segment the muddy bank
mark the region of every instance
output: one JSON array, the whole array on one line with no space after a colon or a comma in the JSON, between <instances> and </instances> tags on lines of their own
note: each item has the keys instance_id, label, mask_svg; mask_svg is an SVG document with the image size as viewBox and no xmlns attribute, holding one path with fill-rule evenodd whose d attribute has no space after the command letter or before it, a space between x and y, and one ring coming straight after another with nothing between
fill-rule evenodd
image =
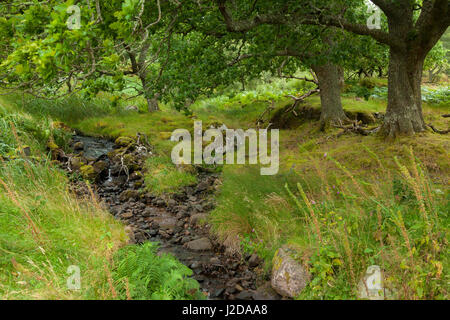
<instances>
[{"instance_id":1,"label":"muddy bank","mask_svg":"<svg viewBox=\"0 0 450 320\"><path fill-rule=\"evenodd\" d=\"M118 139L115 143L102 139L75 135L71 144L74 153L66 156L62 160L68 172L75 172L95 182L95 192L112 215L126 224L131 244L138 244L147 241L155 241L160 243L162 252L171 253L194 271L193 277L200 283L201 289L209 299L279 299L280 297L272 290L268 281L262 277L262 268L260 259L255 255L243 257L231 254L210 234L210 227L207 223L208 214L215 206L214 195L220 184L219 174L203 170L198 173L198 183L185 188L176 194L156 196L150 192L146 192L143 171L145 159L152 155L151 146L145 143L138 137L134 139L126 138ZM73 186L75 192L81 196L87 192L84 182L77 181Z\"/></svg>"}]
</instances>

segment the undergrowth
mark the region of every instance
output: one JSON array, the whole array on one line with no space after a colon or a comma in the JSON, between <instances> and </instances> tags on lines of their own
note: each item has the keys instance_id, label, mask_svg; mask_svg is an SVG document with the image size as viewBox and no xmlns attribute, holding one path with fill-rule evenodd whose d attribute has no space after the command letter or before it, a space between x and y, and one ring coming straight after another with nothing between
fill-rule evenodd
<instances>
[{"instance_id":1,"label":"undergrowth","mask_svg":"<svg viewBox=\"0 0 450 320\"><path fill-rule=\"evenodd\" d=\"M112 274L117 292L117 298L122 299L145 300L168 300L203 299L206 297L199 290L199 285L197 281L189 277L193 274L191 270L169 254L165 254L157 255L158 244L148 242L140 246L130 246L119 250L115 258L116 264L113 274Z\"/></svg>"}]
</instances>

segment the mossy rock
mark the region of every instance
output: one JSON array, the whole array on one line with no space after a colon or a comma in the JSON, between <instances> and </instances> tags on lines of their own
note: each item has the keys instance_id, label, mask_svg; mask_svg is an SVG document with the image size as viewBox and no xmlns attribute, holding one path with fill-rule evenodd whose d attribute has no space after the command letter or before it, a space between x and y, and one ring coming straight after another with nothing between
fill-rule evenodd
<instances>
[{"instance_id":1,"label":"mossy rock","mask_svg":"<svg viewBox=\"0 0 450 320\"><path fill-rule=\"evenodd\" d=\"M127 148L125 147L121 147L123 148L119 148L111 151L107 153L107 156L111 159L113 159L118 156L124 154L127 150Z\"/></svg>"},{"instance_id":2,"label":"mossy rock","mask_svg":"<svg viewBox=\"0 0 450 320\"><path fill-rule=\"evenodd\" d=\"M130 176L130 180L135 181L133 180L138 180L143 178L143 174L139 171L137 171L133 172Z\"/></svg>"},{"instance_id":3,"label":"mossy rock","mask_svg":"<svg viewBox=\"0 0 450 320\"><path fill-rule=\"evenodd\" d=\"M81 167L80 170L81 175L86 179L93 180L95 179L96 175L94 168L92 165L85 165Z\"/></svg>"},{"instance_id":4,"label":"mossy rock","mask_svg":"<svg viewBox=\"0 0 450 320\"><path fill-rule=\"evenodd\" d=\"M118 137L115 141L115 144L121 147L128 147L136 143L135 139L134 139L130 137L124 136L120 136L122 137Z\"/></svg>"},{"instance_id":5,"label":"mossy rock","mask_svg":"<svg viewBox=\"0 0 450 320\"><path fill-rule=\"evenodd\" d=\"M96 174L99 174L103 172L107 167L107 163L105 161L101 160L99 161L98 161L93 164L93 168Z\"/></svg>"},{"instance_id":6,"label":"mossy rock","mask_svg":"<svg viewBox=\"0 0 450 320\"><path fill-rule=\"evenodd\" d=\"M25 155L23 156L27 157L31 156L31 149L30 147L25 145L25 146L18 147L16 150L16 153L21 155Z\"/></svg>"},{"instance_id":7,"label":"mossy rock","mask_svg":"<svg viewBox=\"0 0 450 320\"><path fill-rule=\"evenodd\" d=\"M59 148L59 146L53 141L49 141L47 144L47 148L52 151L58 150Z\"/></svg>"},{"instance_id":8,"label":"mossy rock","mask_svg":"<svg viewBox=\"0 0 450 320\"><path fill-rule=\"evenodd\" d=\"M59 129L63 130L67 132L71 132L72 130L71 128L64 123L59 121L56 121L52 123L52 127L55 129Z\"/></svg>"},{"instance_id":9,"label":"mossy rock","mask_svg":"<svg viewBox=\"0 0 450 320\"><path fill-rule=\"evenodd\" d=\"M138 199L139 197L139 192L136 190L126 190L122 192L119 197L121 201L127 201L131 199Z\"/></svg>"},{"instance_id":10,"label":"mossy rock","mask_svg":"<svg viewBox=\"0 0 450 320\"><path fill-rule=\"evenodd\" d=\"M80 170L81 167L86 165L86 164L81 157L74 157L70 159L70 164L72 169L77 171Z\"/></svg>"}]
</instances>

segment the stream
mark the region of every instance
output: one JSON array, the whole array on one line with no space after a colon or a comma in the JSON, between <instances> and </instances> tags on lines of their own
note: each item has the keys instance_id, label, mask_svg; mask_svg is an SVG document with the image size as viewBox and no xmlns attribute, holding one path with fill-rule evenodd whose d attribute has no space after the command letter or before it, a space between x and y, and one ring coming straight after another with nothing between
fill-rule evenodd
<instances>
[{"instance_id":1,"label":"stream","mask_svg":"<svg viewBox=\"0 0 450 320\"><path fill-rule=\"evenodd\" d=\"M148 241L160 242L160 252L170 253L193 271L193 277L199 282L201 289L209 299L265 300L281 298L270 288L270 282L264 278L260 259L255 254L242 257L230 252L211 235L209 225L201 222L207 218L208 214L215 206L214 195L220 184L220 174L203 170L198 173L198 182L194 185L186 187L176 194L165 194L158 196L144 190L145 183L141 171L144 167L145 159L151 155L151 146L138 142L130 147L124 144L118 145L108 140L80 135L75 135L71 143L74 154L67 156L66 169L71 172L79 170L77 163L81 160L95 168L95 191L109 212L124 223L130 238L130 244L138 244ZM85 193L81 181L74 187L77 194Z\"/></svg>"}]
</instances>

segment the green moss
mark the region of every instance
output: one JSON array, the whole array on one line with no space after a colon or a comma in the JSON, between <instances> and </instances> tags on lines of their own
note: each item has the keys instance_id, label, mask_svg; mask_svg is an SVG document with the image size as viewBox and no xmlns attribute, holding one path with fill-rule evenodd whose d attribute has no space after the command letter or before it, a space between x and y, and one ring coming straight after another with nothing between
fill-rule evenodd
<instances>
[{"instance_id":1,"label":"green moss","mask_svg":"<svg viewBox=\"0 0 450 320\"><path fill-rule=\"evenodd\" d=\"M121 147L128 147L135 143L136 143L135 139L134 139L130 137L124 136L120 136L122 137L118 137L115 141L115 144Z\"/></svg>"},{"instance_id":2,"label":"green moss","mask_svg":"<svg viewBox=\"0 0 450 320\"><path fill-rule=\"evenodd\" d=\"M96 175L96 173L93 166L91 165L83 165L82 167L81 165L80 171L81 175L86 179L91 180L95 179Z\"/></svg>"}]
</instances>

